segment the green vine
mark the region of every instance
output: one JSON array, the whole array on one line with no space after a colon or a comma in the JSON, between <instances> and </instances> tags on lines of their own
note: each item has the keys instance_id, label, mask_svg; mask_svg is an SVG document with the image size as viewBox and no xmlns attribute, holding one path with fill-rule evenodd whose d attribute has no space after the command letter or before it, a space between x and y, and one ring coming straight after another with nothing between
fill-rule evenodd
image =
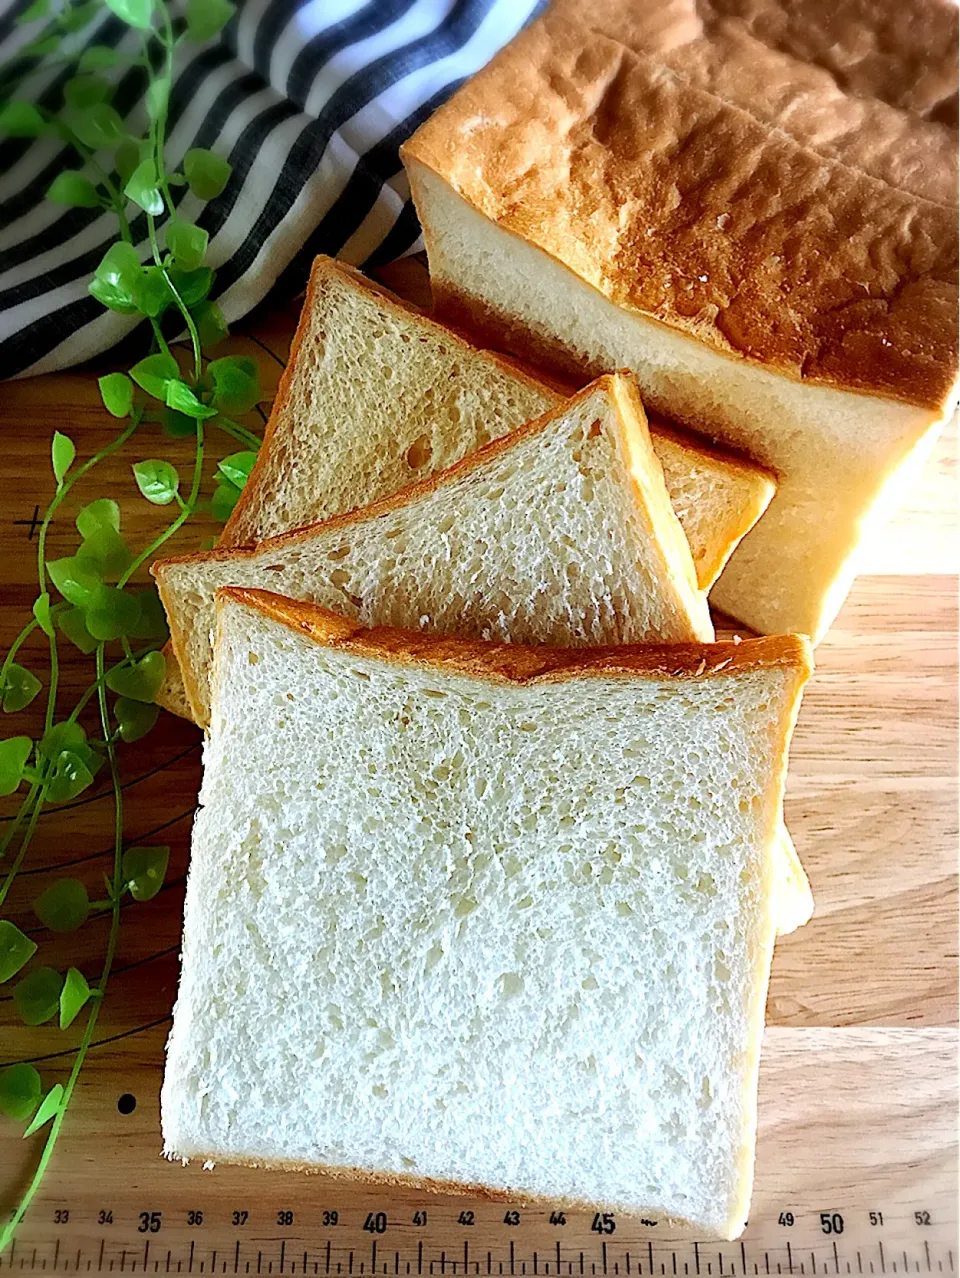
<instances>
[{"instance_id":1,"label":"green vine","mask_svg":"<svg viewBox=\"0 0 960 1278\"><path fill-rule=\"evenodd\" d=\"M72 147L80 162L54 179L47 196L60 205L109 211L116 217L118 239L107 250L89 284L89 293L108 309L149 324L153 349L128 370L99 378L104 409L122 425L107 445L80 463L71 437L57 430L50 445L55 491L41 521L37 545L37 593L31 613L0 664L0 713L18 714L46 692L41 732L0 739L0 796L25 793L0 842L0 911L30 850L44 808L69 802L94 785L100 769L107 768L114 805L112 864L104 899L91 900L86 883L77 878L59 878L32 903L39 922L53 933L73 931L98 914L109 914L110 928L102 964L93 984L73 965L64 972L43 964L39 946L12 919L0 917L0 982L14 981L11 999L23 1023L32 1027L56 1019L64 1031L84 1012L87 1020L67 1080L46 1087L34 1065L19 1062L0 1071L0 1113L25 1125L24 1137L48 1128L35 1171L11 1218L0 1233L0 1251L10 1243L42 1181L58 1139L105 997L118 942L122 900L149 901L163 885L170 849L126 845L117 752L120 744L137 741L152 729L159 714L154 701L166 674L162 648L168 633L155 590L134 586L135 577L202 506L206 434L215 429L244 447L218 464L209 509L222 521L230 515L252 466L260 440L236 419L260 402L257 364L244 357L209 358L208 351L228 334L222 313L210 296L215 274L207 264L208 233L181 216L171 192L185 185L202 202L218 198L230 176L229 163L211 151L194 147L172 171L164 154L175 51L182 42L214 38L234 12L228 0L188 0L185 19L175 24L164 0L103 0L107 8L141 36L139 52L131 57L97 44L69 53L70 40L103 11L101 0L34 1L19 22L43 25L9 65L0 69L0 135L25 139L53 136ZM107 495L76 510L77 547L72 555L50 560L46 550L52 518L73 501L76 485L106 459L157 426L170 437L194 439L193 459L185 495L176 466L158 457L132 464L134 480L146 501L175 512L141 550L133 551L122 534L119 504ZM134 136L111 102L114 87L102 72L131 64L143 69L148 127L144 136ZM93 679L69 711L61 704L60 645L66 640L93 659ZM55 111L31 102L28 83L38 63L70 65L61 104ZM45 679L16 660L37 632L46 637L49 660ZM183 369L173 354L170 340L185 332L190 355ZM142 213L150 254L142 261L133 230ZM80 720L92 703L98 714L88 729Z\"/></svg>"}]
</instances>

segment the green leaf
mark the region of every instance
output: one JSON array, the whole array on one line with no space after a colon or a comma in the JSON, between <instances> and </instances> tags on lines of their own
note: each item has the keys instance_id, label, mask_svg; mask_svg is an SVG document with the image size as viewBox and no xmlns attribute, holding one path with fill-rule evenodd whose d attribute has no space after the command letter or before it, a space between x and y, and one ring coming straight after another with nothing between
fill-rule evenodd
<instances>
[{"instance_id":1,"label":"green leaf","mask_svg":"<svg viewBox=\"0 0 960 1278\"><path fill-rule=\"evenodd\" d=\"M100 76L87 74L75 76L67 81L64 87L64 95L67 103L71 108L82 109L109 99L113 91L111 84Z\"/></svg>"},{"instance_id":2,"label":"green leaf","mask_svg":"<svg viewBox=\"0 0 960 1278\"><path fill-rule=\"evenodd\" d=\"M88 178L72 169L59 174L46 192L46 197L56 203L69 207L99 207L101 203L96 187Z\"/></svg>"},{"instance_id":3,"label":"green leaf","mask_svg":"<svg viewBox=\"0 0 960 1278\"><path fill-rule=\"evenodd\" d=\"M55 430L51 446L51 456L53 470L58 486L61 484L76 456L76 448L70 437Z\"/></svg>"},{"instance_id":4,"label":"green leaf","mask_svg":"<svg viewBox=\"0 0 960 1278\"><path fill-rule=\"evenodd\" d=\"M251 451L246 451L233 454L221 460L218 466L218 477L221 476L239 490L242 490L257 459L257 454Z\"/></svg>"},{"instance_id":5,"label":"green leaf","mask_svg":"<svg viewBox=\"0 0 960 1278\"><path fill-rule=\"evenodd\" d=\"M35 1115L23 1134L24 1139L33 1134L56 1116L60 1107L64 1092L63 1084L57 1083L49 1091L41 1103Z\"/></svg>"},{"instance_id":6,"label":"green leaf","mask_svg":"<svg viewBox=\"0 0 960 1278\"><path fill-rule=\"evenodd\" d=\"M203 404L190 387L186 383L170 381L167 386L166 401L168 407L189 415L195 419L205 420L217 415L217 409Z\"/></svg>"},{"instance_id":7,"label":"green leaf","mask_svg":"<svg viewBox=\"0 0 960 1278\"><path fill-rule=\"evenodd\" d=\"M179 380L180 376L179 369L173 357L165 354L154 354L141 359L130 371L130 376L142 389L155 398L165 400L167 383L171 380Z\"/></svg>"},{"instance_id":8,"label":"green leaf","mask_svg":"<svg viewBox=\"0 0 960 1278\"><path fill-rule=\"evenodd\" d=\"M76 527L81 536L85 538L91 537L99 530L105 528L119 533L120 523L120 512L117 502L108 498L101 498L90 503L81 509L76 518Z\"/></svg>"},{"instance_id":9,"label":"green leaf","mask_svg":"<svg viewBox=\"0 0 960 1278\"><path fill-rule=\"evenodd\" d=\"M0 741L0 795L6 796L15 792L23 779L23 771L26 766L33 748L33 740L28 736L18 736Z\"/></svg>"},{"instance_id":10,"label":"green leaf","mask_svg":"<svg viewBox=\"0 0 960 1278\"><path fill-rule=\"evenodd\" d=\"M70 750L62 750L53 763L47 782L46 793L48 801L55 803L65 803L75 798L93 783L94 773L88 763L90 752L89 747L82 753Z\"/></svg>"},{"instance_id":11,"label":"green leaf","mask_svg":"<svg viewBox=\"0 0 960 1278\"><path fill-rule=\"evenodd\" d=\"M63 979L55 969L48 967L38 967L18 982L13 991L13 999L20 1017L27 1025L34 1026L44 1023L52 1018L58 1009Z\"/></svg>"},{"instance_id":12,"label":"green leaf","mask_svg":"<svg viewBox=\"0 0 960 1278\"><path fill-rule=\"evenodd\" d=\"M156 589L149 587L135 593L141 610L136 625L128 632L128 638L144 640L157 640L164 642L169 636L169 631L164 610Z\"/></svg>"},{"instance_id":13,"label":"green leaf","mask_svg":"<svg viewBox=\"0 0 960 1278\"><path fill-rule=\"evenodd\" d=\"M10 920L0 920L0 983L8 981L23 967L36 952L38 947L34 941L28 937Z\"/></svg>"},{"instance_id":14,"label":"green leaf","mask_svg":"<svg viewBox=\"0 0 960 1278\"><path fill-rule=\"evenodd\" d=\"M100 526L84 539L75 557L76 563L84 570L104 580L116 579L124 572L131 562L130 552L122 536L110 526Z\"/></svg>"},{"instance_id":15,"label":"green leaf","mask_svg":"<svg viewBox=\"0 0 960 1278\"><path fill-rule=\"evenodd\" d=\"M228 161L210 150L199 148L192 148L185 153L183 164L184 172L191 191L199 198L206 201L214 198L222 192L230 176L231 166Z\"/></svg>"},{"instance_id":16,"label":"green leaf","mask_svg":"<svg viewBox=\"0 0 960 1278\"><path fill-rule=\"evenodd\" d=\"M124 187L124 193L147 213L156 216L162 214L164 207L162 196L157 184L157 173L155 163L151 158L140 161Z\"/></svg>"},{"instance_id":17,"label":"green leaf","mask_svg":"<svg viewBox=\"0 0 960 1278\"><path fill-rule=\"evenodd\" d=\"M0 1071L0 1113L13 1120L20 1121L29 1118L39 1103L42 1090L41 1078L34 1066L27 1063L18 1063Z\"/></svg>"},{"instance_id":18,"label":"green leaf","mask_svg":"<svg viewBox=\"0 0 960 1278\"><path fill-rule=\"evenodd\" d=\"M207 371L214 383L214 401L223 412L232 415L238 415L248 412L259 402L261 395L257 365L250 357L228 356L210 362Z\"/></svg>"},{"instance_id":19,"label":"green leaf","mask_svg":"<svg viewBox=\"0 0 960 1278\"><path fill-rule=\"evenodd\" d=\"M112 68L121 62L121 55L113 48L101 45L92 45L85 49L78 60L78 71L83 73Z\"/></svg>"},{"instance_id":20,"label":"green leaf","mask_svg":"<svg viewBox=\"0 0 960 1278\"><path fill-rule=\"evenodd\" d=\"M143 270L136 252L132 245L123 240L110 247L97 267L94 278L88 286L88 291L106 306L121 313L134 313L138 310L135 293Z\"/></svg>"},{"instance_id":21,"label":"green leaf","mask_svg":"<svg viewBox=\"0 0 960 1278\"><path fill-rule=\"evenodd\" d=\"M31 56L39 58L46 56L49 53L60 50L61 38L57 35L53 34L51 35L34 41L30 43Z\"/></svg>"},{"instance_id":22,"label":"green leaf","mask_svg":"<svg viewBox=\"0 0 960 1278\"><path fill-rule=\"evenodd\" d=\"M86 0L88 2L72 6L63 11L60 18L60 24L65 31L73 32L87 25L100 10L98 0Z\"/></svg>"},{"instance_id":23,"label":"green leaf","mask_svg":"<svg viewBox=\"0 0 960 1278\"><path fill-rule=\"evenodd\" d=\"M53 637L54 633L53 620L51 612L50 596L48 592L44 592L35 599L32 611L42 631L49 637Z\"/></svg>"},{"instance_id":24,"label":"green leaf","mask_svg":"<svg viewBox=\"0 0 960 1278\"><path fill-rule=\"evenodd\" d=\"M207 232L199 227L177 218L173 218L166 224L165 235L167 248L173 256L176 266L187 272L193 271L202 265L207 250L209 237Z\"/></svg>"},{"instance_id":25,"label":"green leaf","mask_svg":"<svg viewBox=\"0 0 960 1278\"><path fill-rule=\"evenodd\" d=\"M7 713L17 712L27 707L34 699L42 687L40 680L27 669L16 663L11 663L7 670L0 689L2 710Z\"/></svg>"},{"instance_id":26,"label":"green leaf","mask_svg":"<svg viewBox=\"0 0 960 1278\"><path fill-rule=\"evenodd\" d=\"M108 412L115 417L122 418L129 416L133 409L134 384L127 375L119 372L114 372L99 378L98 383L102 400Z\"/></svg>"},{"instance_id":27,"label":"green leaf","mask_svg":"<svg viewBox=\"0 0 960 1278\"><path fill-rule=\"evenodd\" d=\"M80 561L74 556L48 562L46 568L52 582L63 597L76 606L86 608L101 584L101 576L93 564Z\"/></svg>"},{"instance_id":28,"label":"green leaf","mask_svg":"<svg viewBox=\"0 0 960 1278\"><path fill-rule=\"evenodd\" d=\"M51 11L51 0L35 0L16 18L16 25L23 25L41 18L49 16Z\"/></svg>"},{"instance_id":29,"label":"green leaf","mask_svg":"<svg viewBox=\"0 0 960 1278\"><path fill-rule=\"evenodd\" d=\"M84 976L75 967L70 967L67 971L59 1001L60 1011L60 1017L59 1022L61 1030L68 1028L84 1006L94 994Z\"/></svg>"},{"instance_id":30,"label":"green leaf","mask_svg":"<svg viewBox=\"0 0 960 1278\"><path fill-rule=\"evenodd\" d=\"M240 490L234 485L226 481L221 481L218 476L218 482L211 500L211 513L216 520L224 523L228 520L240 497Z\"/></svg>"},{"instance_id":31,"label":"green leaf","mask_svg":"<svg viewBox=\"0 0 960 1278\"><path fill-rule=\"evenodd\" d=\"M151 731L157 720L160 709L155 705L119 697L114 706L114 712L122 741L129 743L138 740Z\"/></svg>"},{"instance_id":32,"label":"green leaf","mask_svg":"<svg viewBox=\"0 0 960 1278\"><path fill-rule=\"evenodd\" d=\"M23 138L30 138L39 136L48 130L49 126L35 106L28 102L9 101L0 110L0 135Z\"/></svg>"},{"instance_id":33,"label":"green leaf","mask_svg":"<svg viewBox=\"0 0 960 1278\"><path fill-rule=\"evenodd\" d=\"M144 268L135 295L138 307L143 313L152 318L158 317L174 300L164 270L156 265Z\"/></svg>"},{"instance_id":34,"label":"green leaf","mask_svg":"<svg viewBox=\"0 0 960 1278\"><path fill-rule=\"evenodd\" d=\"M92 636L103 642L128 636L138 623L140 612L139 600L132 593L109 586L103 585L98 589L85 609L85 618L87 627Z\"/></svg>"},{"instance_id":35,"label":"green leaf","mask_svg":"<svg viewBox=\"0 0 960 1278\"><path fill-rule=\"evenodd\" d=\"M107 7L118 17L130 26L142 30L148 29L151 25L154 8L153 0L106 0Z\"/></svg>"},{"instance_id":36,"label":"green leaf","mask_svg":"<svg viewBox=\"0 0 960 1278\"><path fill-rule=\"evenodd\" d=\"M114 151L114 163L122 185L126 185L141 160L139 144L133 138L125 138Z\"/></svg>"},{"instance_id":37,"label":"green leaf","mask_svg":"<svg viewBox=\"0 0 960 1278\"><path fill-rule=\"evenodd\" d=\"M138 487L142 495L150 502L157 505L166 505L174 501L179 490L179 477L177 471L170 463L160 459L150 459L133 465L132 469Z\"/></svg>"},{"instance_id":38,"label":"green leaf","mask_svg":"<svg viewBox=\"0 0 960 1278\"><path fill-rule=\"evenodd\" d=\"M226 0L187 0L186 10L187 28L187 37L192 41L199 43L209 40L220 32L235 12L235 6Z\"/></svg>"},{"instance_id":39,"label":"green leaf","mask_svg":"<svg viewBox=\"0 0 960 1278\"><path fill-rule=\"evenodd\" d=\"M52 761L64 750L80 751L87 747L87 737L85 729L76 722L66 720L51 726L44 734L39 743L39 753L43 758Z\"/></svg>"},{"instance_id":40,"label":"green leaf","mask_svg":"<svg viewBox=\"0 0 960 1278\"><path fill-rule=\"evenodd\" d=\"M118 665L108 672L105 679L108 689L125 698L145 703L152 703L164 679L166 671L166 662L162 652L156 651L147 654L137 662Z\"/></svg>"},{"instance_id":41,"label":"green leaf","mask_svg":"<svg viewBox=\"0 0 960 1278\"><path fill-rule=\"evenodd\" d=\"M200 267L192 271L183 271L175 267L169 271L171 280L181 299L188 307L192 307L203 301L209 292L213 282L213 271L207 267Z\"/></svg>"},{"instance_id":42,"label":"green leaf","mask_svg":"<svg viewBox=\"0 0 960 1278\"><path fill-rule=\"evenodd\" d=\"M54 932L60 933L74 931L86 921L89 913L89 899L86 887L78 878L64 878L51 885L34 901L34 910L40 922Z\"/></svg>"},{"instance_id":43,"label":"green leaf","mask_svg":"<svg viewBox=\"0 0 960 1278\"><path fill-rule=\"evenodd\" d=\"M138 847L128 848L123 854L122 869L124 888L128 888L135 901L147 901L156 896L162 886L168 865L170 851L169 847Z\"/></svg>"},{"instance_id":44,"label":"green leaf","mask_svg":"<svg viewBox=\"0 0 960 1278\"><path fill-rule=\"evenodd\" d=\"M57 621L62 632L80 651L86 654L92 653L97 647L99 642L89 632L86 626L84 610L78 607L72 607L58 614Z\"/></svg>"},{"instance_id":45,"label":"green leaf","mask_svg":"<svg viewBox=\"0 0 960 1278\"><path fill-rule=\"evenodd\" d=\"M125 128L122 118L114 107L106 102L97 102L69 113L69 124L74 132L84 144L95 151L103 148L116 146L125 133Z\"/></svg>"},{"instance_id":46,"label":"green leaf","mask_svg":"<svg viewBox=\"0 0 960 1278\"><path fill-rule=\"evenodd\" d=\"M166 109L168 104L171 85L170 78L166 76L160 76L150 82L146 91L145 99L149 118L154 122L160 119Z\"/></svg>"},{"instance_id":47,"label":"green leaf","mask_svg":"<svg viewBox=\"0 0 960 1278\"><path fill-rule=\"evenodd\" d=\"M88 292L104 306L118 313L127 314L136 314L139 309L137 304L114 286L95 276L87 285Z\"/></svg>"},{"instance_id":48,"label":"green leaf","mask_svg":"<svg viewBox=\"0 0 960 1278\"><path fill-rule=\"evenodd\" d=\"M163 415L163 425L164 433L173 438L184 438L197 434L197 419L168 408Z\"/></svg>"},{"instance_id":49,"label":"green leaf","mask_svg":"<svg viewBox=\"0 0 960 1278\"><path fill-rule=\"evenodd\" d=\"M216 302L202 301L190 310L197 328L203 350L206 351L218 345L228 334L229 330L221 309Z\"/></svg>"}]
</instances>

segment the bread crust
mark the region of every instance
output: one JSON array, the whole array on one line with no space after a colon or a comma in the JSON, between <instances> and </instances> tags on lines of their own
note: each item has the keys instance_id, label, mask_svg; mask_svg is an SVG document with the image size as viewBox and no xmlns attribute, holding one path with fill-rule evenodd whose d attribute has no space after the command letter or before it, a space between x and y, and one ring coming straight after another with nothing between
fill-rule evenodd
<instances>
[{"instance_id":1,"label":"bread crust","mask_svg":"<svg viewBox=\"0 0 960 1278\"><path fill-rule=\"evenodd\" d=\"M955 83L956 12L938 0L922 0L908 21L896 0L804 0L802 23L787 0L674 0L664 6L618 0L556 0L550 9L437 112L402 149L402 156L429 168L486 217L560 261L616 305L665 324L730 357L752 361L788 377L939 410L949 401L957 371L956 129L943 121ZM863 57L873 31L875 58ZM919 44L911 20L930 41Z\"/></svg>"},{"instance_id":2,"label":"bread crust","mask_svg":"<svg viewBox=\"0 0 960 1278\"><path fill-rule=\"evenodd\" d=\"M557 683L573 677L694 679L784 667L795 669L800 685L813 673L812 648L804 635L779 635L734 642L629 645L571 649L536 647L417 633L389 627L366 628L362 623L343 618L319 606L254 588L224 587L216 590L217 610L232 604L251 608L324 646L350 651L360 656L405 665L433 668L447 674L459 674L497 684Z\"/></svg>"},{"instance_id":3,"label":"bread crust","mask_svg":"<svg viewBox=\"0 0 960 1278\"><path fill-rule=\"evenodd\" d=\"M482 1199L486 1201L534 1207L540 1205L575 1210L594 1210L595 1204L586 1200L546 1198L513 1190L505 1190L479 1184L424 1177L411 1173L378 1172L343 1166L329 1166L282 1159L257 1159L206 1153L182 1155L172 1150L164 1150L164 1157L182 1162L199 1161L206 1163L323 1176L353 1184L408 1189L439 1195L444 1194ZM668 1226L672 1233L686 1233L697 1229L693 1223L679 1218L669 1217L652 1208L621 1210L623 1215L657 1218L657 1223Z\"/></svg>"}]
</instances>

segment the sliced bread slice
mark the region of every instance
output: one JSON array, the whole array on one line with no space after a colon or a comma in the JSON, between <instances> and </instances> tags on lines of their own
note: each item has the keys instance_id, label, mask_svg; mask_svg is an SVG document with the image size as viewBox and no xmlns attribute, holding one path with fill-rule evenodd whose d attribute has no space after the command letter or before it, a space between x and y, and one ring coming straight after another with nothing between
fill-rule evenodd
<instances>
[{"instance_id":1,"label":"sliced bread slice","mask_svg":"<svg viewBox=\"0 0 960 1278\"><path fill-rule=\"evenodd\" d=\"M221 591L213 710L187 890L182 973L161 1098L164 1145L170 1157L325 1169L356 1179L529 1197L674 1218L704 1233L733 1237L743 1228L750 1197L764 1001L775 929L776 861L788 743L811 658L806 640L792 636L730 644L567 650L489 644L363 627L317 608L255 590Z\"/></svg>"},{"instance_id":2,"label":"sliced bread slice","mask_svg":"<svg viewBox=\"0 0 960 1278\"><path fill-rule=\"evenodd\" d=\"M256 464L222 536L221 546L251 545L281 533L367 505L445 469L472 452L560 405L570 391L537 378L501 356L476 348L458 334L428 318L352 268L323 256L314 262L298 328ZM776 489L772 473L747 460L652 420L651 435L675 509L689 541L701 588L709 589L737 544L767 507Z\"/></svg>"},{"instance_id":3,"label":"sliced bread slice","mask_svg":"<svg viewBox=\"0 0 960 1278\"><path fill-rule=\"evenodd\" d=\"M208 722L214 591L224 585L262 586L321 604L370 624L392 624L444 633L564 646L713 639L706 597L698 590L689 547L669 500L633 379L615 374L601 378L571 400L419 485L361 511L264 542L254 550L217 551L159 563L153 567L170 623L173 642L197 722Z\"/></svg>"}]
</instances>

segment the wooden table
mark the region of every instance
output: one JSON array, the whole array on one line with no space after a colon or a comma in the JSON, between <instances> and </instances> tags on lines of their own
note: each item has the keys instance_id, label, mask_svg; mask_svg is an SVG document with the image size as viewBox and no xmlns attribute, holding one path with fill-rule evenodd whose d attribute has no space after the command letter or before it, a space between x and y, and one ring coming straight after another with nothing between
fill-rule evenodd
<instances>
[{"instance_id":1,"label":"wooden table","mask_svg":"<svg viewBox=\"0 0 960 1278\"><path fill-rule=\"evenodd\" d=\"M122 756L129 840L172 845L168 883L153 902L125 907L116 972L54 1164L14 1252L0 1267L241 1272L544 1272L662 1273L679 1264L689 1273L837 1272L952 1271L956 1263L957 757L956 425L946 432L909 503L865 557L862 574L819 654L794 741L786 816L818 901L813 922L778 945L769 993L756 1193L745 1243L705 1252L674 1248L652 1228L617 1220L613 1237L592 1231L593 1216L572 1213L562 1227L545 1212L520 1208L520 1224L507 1223L503 1208L400 1191L360 1191L320 1178L171 1166L159 1158L158 1099L163 1047L176 987L184 878L200 765L200 736L194 727L165 715L154 733ZM82 458L109 438L116 426L100 408L93 371L86 369L4 386L0 407L0 583L4 648L32 603L36 518L52 493L48 442L54 427L68 431ZM41 936L28 905L58 870L83 877L92 887L109 864L111 800L102 781L91 794L43 816L33 852L10 899L13 915L38 934L46 961L97 974L107 933L101 920L68 937ZM123 529L142 545L159 515L136 494L129 463L152 455L185 460L186 450L151 427L83 495L123 492ZM49 1083L64 1077L80 1030L13 1028L8 987L0 993L0 1060L33 1058ZM257 356L272 394L293 331L292 313L258 315L232 346ZM0 1122L0 1207L12 1206L38 1153L38 1140L20 1142L14 1125ZM52 528L50 556L70 553L72 528L66 516ZM64 677L68 691L90 680L87 659L70 656ZM184 533L178 544L188 550L216 529ZM20 730L29 713L6 720L6 736ZM39 644L24 659L45 670Z\"/></svg>"}]
</instances>

